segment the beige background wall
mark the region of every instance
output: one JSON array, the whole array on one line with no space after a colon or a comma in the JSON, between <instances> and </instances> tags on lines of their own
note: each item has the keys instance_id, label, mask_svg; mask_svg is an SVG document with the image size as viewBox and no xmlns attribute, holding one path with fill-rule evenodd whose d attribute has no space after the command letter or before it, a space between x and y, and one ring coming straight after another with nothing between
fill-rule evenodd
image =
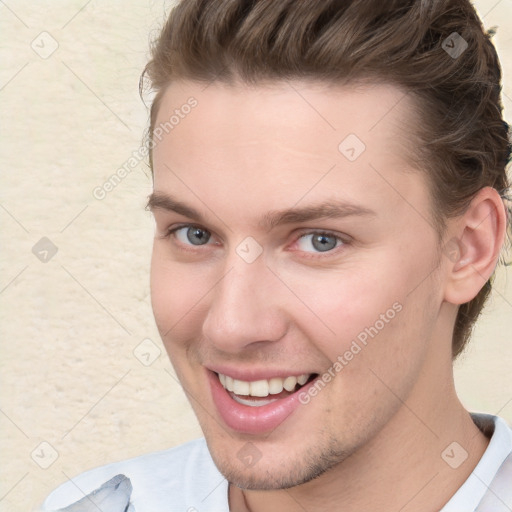
<instances>
[{"instance_id":1,"label":"beige background wall","mask_svg":"<svg viewBox=\"0 0 512 512\"><path fill-rule=\"evenodd\" d=\"M148 272L153 228L150 216L143 208L152 185L145 161L129 160L139 148L148 113L138 97L138 78L147 57L148 35L159 28L171 3L135 0L50 1L6 0L0 2L0 35L1 171L0 213L2 252L0 282L1 331L0 444L0 511L30 511L55 485L84 470L104 463L172 446L201 435L161 346L152 318L149 295ZM458 391L468 408L498 413L512 422L512 292L508 277L502 270L496 291L478 328L471 348L456 369ZM508 119L512 122L512 0L480 0L476 3L487 26L500 26L496 39L505 72L505 101ZM131 172L101 200L94 197L93 191L126 163Z\"/></svg>"}]
</instances>

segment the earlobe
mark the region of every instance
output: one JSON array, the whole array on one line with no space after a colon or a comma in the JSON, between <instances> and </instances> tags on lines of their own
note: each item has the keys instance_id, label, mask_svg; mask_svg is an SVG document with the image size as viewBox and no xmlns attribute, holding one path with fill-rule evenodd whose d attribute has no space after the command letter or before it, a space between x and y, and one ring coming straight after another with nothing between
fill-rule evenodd
<instances>
[{"instance_id":1,"label":"earlobe","mask_svg":"<svg viewBox=\"0 0 512 512\"><path fill-rule=\"evenodd\" d=\"M445 290L445 301L455 304L463 304L473 299L491 276L497 263L504 240L506 229L506 212L502 199L496 190L490 187L485 187L474 197L465 213L454 224L456 232L445 246L449 245L452 249L443 251L448 257L450 263L447 267L449 273Z\"/></svg>"}]
</instances>

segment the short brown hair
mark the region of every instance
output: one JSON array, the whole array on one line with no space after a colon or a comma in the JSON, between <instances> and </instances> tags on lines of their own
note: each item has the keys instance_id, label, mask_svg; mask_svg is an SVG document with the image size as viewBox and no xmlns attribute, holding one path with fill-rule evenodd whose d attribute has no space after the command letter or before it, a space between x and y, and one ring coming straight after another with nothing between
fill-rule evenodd
<instances>
[{"instance_id":1,"label":"short brown hair","mask_svg":"<svg viewBox=\"0 0 512 512\"><path fill-rule=\"evenodd\" d=\"M428 176L431 187L434 223L439 234L443 234L445 219L462 213L479 190L486 186L494 187L504 198L509 186L506 170L510 157L508 126L502 117L500 64L494 47L469 0L182 0L174 8L152 49L152 57L141 77L140 88L142 93L146 75L156 93L151 108L149 135L151 141L159 106L167 85L180 78L198 82L253 83L294 79L312 79L334 83L368 80L394 84L412 93L421 114L416 134L421 142L416 149L416 158ZM460 306L454 327L452 352L454 358L463 350L491 289L490 279L474 299Z\"/></svg>"}]
</instances>

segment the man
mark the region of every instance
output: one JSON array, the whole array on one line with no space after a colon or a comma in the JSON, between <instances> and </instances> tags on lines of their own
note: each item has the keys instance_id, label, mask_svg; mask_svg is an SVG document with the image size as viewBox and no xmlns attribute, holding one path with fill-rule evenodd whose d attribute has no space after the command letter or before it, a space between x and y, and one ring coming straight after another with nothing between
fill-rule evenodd
<instances>
[{"instance_id":1,"label":"man","mask_svg":"<svg viewBox=\"0 0 512 512\"><path fill-rule=\"evenodd\" d=\"M44 510L97 510L251 512L339 510L496 512L512 510L512 430L497 416L468 413L455 395L452 362L462 351L491 287L490 282L507 234L506 169L510 152L500 101L500 68L494 49L468 0L349 0L343 1L185 0L174 9L155 46L146 71L157 94L152 104L149 146L155 188L147 203L157 221L151 273L152 301L156 322L172 363L202 427L205 438L170 450L94 469L58 489L48 498Z\"/></svg>"}]
</instances>

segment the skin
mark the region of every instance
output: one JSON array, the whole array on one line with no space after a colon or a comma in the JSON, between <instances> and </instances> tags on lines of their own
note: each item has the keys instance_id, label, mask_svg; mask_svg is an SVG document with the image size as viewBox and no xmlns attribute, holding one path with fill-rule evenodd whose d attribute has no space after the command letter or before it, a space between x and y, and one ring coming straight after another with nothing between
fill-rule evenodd
<instances>
[{"instance_id":1,"label":"skin","mask_svg":"<svg viewBox=\"0 0 512 512\"><path fill-rule=\"evenodd\" d=\"M392 85L340 86L296 81L254 86L180 82L168 86L155 125L166 121L192 95L199 105L153 147L154 192L171 196L202 213L204 223L161 207L152 208L156 223L151 276L152 301L156 322L172 363L199 420L215 463L231 484L229 496L231 511L326 510L432 511L441 509L469 475L489 444L456 397L453 381L451 336L458 305L474 297L494 268L504 236L505 214L500 197L491 188L482 189L463 216L449 220L443 241L433 227L429 191L424 173L412 168L407 153L414 145L410 134L416 120L412 100ZM213 403L204 367L223 363L243 369L260 368L322 374L365 328L372 325L397 302L402 310L306 405L300 407L272 432L259 435L242 434L227 428ZM259 221L269 212L313 205L326 200L359 205L373 213L339 218L321 218L264 228ZM168 230L189 223L212 234L206 246L188 243L185 228L175 237ZM337 148L348 134L356 134L367 147L352 163ZM341 238L333 251L318 252L308 234L326 230ZM457 469L450 468L440 455L455 440L469 455ZM264 250L250 265L236 253L237 246L250 235ZM262 456L253 467L246 467L236 454L250 441ZM441 248L447 239L456 244L456 257L447 258Z\"/></svg>"}]
</instances>

